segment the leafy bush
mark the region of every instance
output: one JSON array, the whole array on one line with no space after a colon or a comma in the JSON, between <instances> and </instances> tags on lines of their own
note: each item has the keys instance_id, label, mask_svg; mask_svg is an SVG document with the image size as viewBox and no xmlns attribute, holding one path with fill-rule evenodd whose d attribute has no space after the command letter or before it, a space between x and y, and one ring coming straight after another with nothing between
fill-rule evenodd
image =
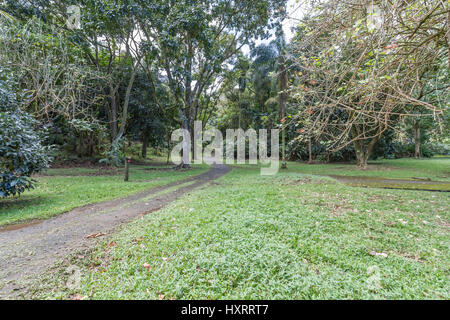
<instances>
[{"instance_id":1,"label":"leafy bush","mask_svg":"<svg viewBox=\"0 0 450 320\"><path fill-rule=\"evenodd\" d=\"M423 145L422 151L424 150L435 155L442 155L446 156L450 155L450 146L449 144L441 143L428 143Z\"/></svg>"},{"instance_id":2,"label":"leafy bush","mask_svg":"<svg viewBox=\"0 0 450 320\"><path fill-rule=\"evenodd\" d=\"M323 162L345 162L354 161L355 157L355 153L353 145L349 145L341 150L333 152L328 152L325 144L322 144L313 140L312 149L312 155L314 161ZM287 144L287 158L294 161L299 160L304 161L308 161L309 157L309 151L307 142L303 140L298 140L294 139Z\"/></svg>"},{"instance_id":3,"label":"leafy bush","mask_svg":"<svg viewBox=\"0 0 450 320\"><path fill-rule=\"evenodd\" d=\"M124 138L120 138L122 139L113 141L107 151L103 153L104 158L103 158L98 162L114 166L119 167L123 166L125 161L125 156L123 152L123 150Z\"/></svg>"},{"instance_id":4,"label":"leafy bush","mask_svg":"<svg viewBox=\"0 0 450 320\"><path fill-rule=\"evenodd\" d=\"M11 80L5 76L3 71L0 67L0 71L3 76L0 80L0 197L7 197L11 195L18 195L26 190L34 187L34 180L31 179L31 175L48 167L50 159L48 155L49 147L43 146L42 142L43 137L34 130L36 123L32 117L18 108L18 103L17 96L13 89L13 84Z\"/></svg>"},{"instance_id":5,"label":"leafy bush","mask_svg":"<svg viewBox=\"0 0 450 320\"><path fill-rule=\"evenodd\" d=\"M142 143L140 142L129 142L128 145L124 146L124 154L133 158L134 159L140 159L145 160L142 156ZM155 147L149 146L148 145L147 152L147 158L150 159L155 156L159 157L168 155L166 150L168 149L163 149L162 147L159 149Z\"/></svg>"}]
</instances>

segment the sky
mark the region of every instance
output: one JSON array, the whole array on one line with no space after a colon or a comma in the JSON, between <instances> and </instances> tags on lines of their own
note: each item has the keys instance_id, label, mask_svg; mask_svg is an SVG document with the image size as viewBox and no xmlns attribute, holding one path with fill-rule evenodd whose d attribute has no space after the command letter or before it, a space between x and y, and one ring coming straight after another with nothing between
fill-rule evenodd
<instances>
[{"instance_id":1,"label":"sky","mask_svg":"<svg viewBox=\"0 0 450 320\"><path fill-rule=\"evenodd\" d=\"M295 0L289 0L287 6L287 11L288 15L287 19L283 22L283 28L286 38L287 41L290 41L294 35L292 31L292 27L294 27L297 25L303 14L301 1Z\"/></svg>"},{"instance_id":2,"label":"sky","mask_svg":"<svg viewBox=\"0 0 450 320\"><path fill-rule=\"evenodd\" d=\"M288 0L287 7L287 18L283 22L283 30L285 34L286 40L288 42L293 38L294 34L292 28L296 26L301 18L303 13L302 8L302 0ZM269 43L274 38L262 41L260 40L256 41L256 46L264 43ZM248 56L250 50L248 46L244 46L242 49L243 53Z\"/></svg>"}]
</instances>

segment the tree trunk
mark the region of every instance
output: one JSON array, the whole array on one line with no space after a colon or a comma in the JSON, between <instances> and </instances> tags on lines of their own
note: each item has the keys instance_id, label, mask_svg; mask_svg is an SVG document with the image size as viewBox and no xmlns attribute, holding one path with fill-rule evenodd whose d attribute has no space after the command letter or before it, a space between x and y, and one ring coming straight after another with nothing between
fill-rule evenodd
<instances>
[{"instance_id":1,"label":"tree trunk","mask_svg":"<svg viewBox=\"0 0 450 320\"><path fill-rule=\"evenodd\" d=\"M280 57L279 85L280 89L279 99L280 115L280 119L284 122L286 121L285 116L286 118L286 105L288 97L287 95L288 83L288 76L285 63L285 58L283 54ZM283 126L282 133L282 162L283 160L282 168L287 168L286 157L286 142L285 129Z\"/></svg>"},{"instance_id":2,"label":"tree trunk","mask_svg":"<svg viewBox=\"0 0 450 320\"><path fill-rule=\"evenodd\" d=\"M133 70L129 81L128 84L125 95L122 113L122 119L120 125L119 131L117 135L114 139L114 142L119 142L119 141L122 137L124 135L127 121L128 113L128 109L131 93L133 87L141 58L140 56L133 67Z\"/></svg>"},{"instance_id":3,"label":"tree trunk","mask_svg":"<svg viewBox=\"0 0 450 320\"><path fill-rule=\"evenodd\" d=\"M355 142L356 156L357 163L357 167L364 170L367 169L368 159L369 158L366 153L363 145L362 147L360 141L356 141L358 142ZM356 146L357 144L357 148Z\"/></svg>"},{"instance_id":4,"label":"tree trunk","mask_svg":"<svg viewBox=\"0 0 450 320\"><path fill-rule=\"evenodd\" d=\"M145 159L147 158L147 152L148 142L149 138L147 133L145 133L143 137L142 146L142 158Z\"/></svg>"},{"instance_id":5,"label":"tree trunk","mask_svg":"<svg viewBox=\"0 0 450 320\"><path fill-rule=\"evenodd\" d=\"M167 134L167 164L171 163L170 162L170 155L171 151L170 148L171 137L169 131Z\"/></svg>"},{"instance_id":6,"label":"tree trunk","mask_svg":"<svg viewBox=\"0 0 450 320\"><path fill-rule=\"evenodd\" d=\"M415 158L420 158L421 156L421 140L420 142L421 138L420 126L419 122L416 121L414 124L414 133L415 151Z\"/></svg>"},{"instance_id":7,"label":"tree trunk","mask_svg":"<svg viewBox=\"0 0 450 320\"><path fill-rule=\"evenodd\" d=\"M363 153L362 155L361 153L358 161L358 167L363 170L366 170L368 165L368 157L367 155Z\"/></svg>"},{"instance_id":8,"label":"tree trunk","mask_svg":"<svg viewBox=\"0 0 450 320\"><path fill-rule=\"evenodd\" d=\"M448 11L447 16L447 26L450 25L450 11ZM448 53L448 67L450 67L450 48L449 46ZM447 32L447 44L450 43L450 32Z\"/></svg>"},{"instance_id":9,"label":"tree trunk","mask_svg":"<svg viewBox=\"0 0 450 320\"><path fill-rule=\"evenodd\" d=\"M357 165L360 169L365 170L367 169L368 165L368 161L373 151L375 145L378 141L379 140L379 136L372 139L366 147L365 140L358 140L354 141L355 151L356 151Z\"/></svg>"},{"instance_id":10,"label":"tree trunk","mask_svg":"<svg viewBox=\"0 0 450 320\"><path fill-rule=\"evenodd\" d=\"M312 148L312 140L310 136L308 139L308 145L309 159L308 163L311 164L313 163Z\"/></svg>"},{"instance_id":11,"label":"tree trunk","mask_svg":"<svg viewBox=\"0 0 450 320\"><path fill-rule=\"evenodd\" d=\"M188 135L190 135L191 131L190 121L189 114L187 110L188 108L183 105L183 102L179 101L178 104L178 110L179 112L181 129L183 129L187 131ZM182 155L181 164L174 168L177 168L175 169L182 168L190 168L190 164L189 163L190 159L190 155L185 155L184 151L189 147L185 144L191 143L191 146L190 151L192 147L192 136L190 142L184 134L183 135L183 147L181 151ZM184 160L186 159L187 161Z\"/></svg>"},{"instance_id":12,"label":"tree trunk","mask_svg":"<svg viewBox=\"0 0 450 320\"><path fill-rule=\"evenodd\" d=\"M113 142L117 135L118 129L118 117L117 96L117 86L115 89L113 85L110 85L110 93L109 91L110 97L110 110L108 110L109 121L110 129L110 134L111 142L112 140Z\"/></svg>"},{"instance_id":13,"label":"tree trunk","mask_svg":"<svg viewBox=\"0 0 450 320\"><path fill-rule=\"evenodd\" d=\"M239 96L238 100L239 106L239 112L238 125L238 129L241 129L242 127L242 110L241 97L241 93L239 90Z\"/></svg>"}]
</instances>

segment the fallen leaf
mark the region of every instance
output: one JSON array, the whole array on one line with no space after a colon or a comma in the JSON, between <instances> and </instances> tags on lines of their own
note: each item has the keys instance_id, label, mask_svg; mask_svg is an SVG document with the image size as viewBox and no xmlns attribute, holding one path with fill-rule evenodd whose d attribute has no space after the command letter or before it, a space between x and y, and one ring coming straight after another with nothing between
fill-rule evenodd
<instances>
[{"instance_id":1,"label":"fallen leaf","mask_svg":"<svg viewBox=\"0 0 450 320\"><path fill-rule=\"evenodd\" d=\"M149 271L153 271L152 270L151 266L147 263L144 263L143 267L148 271L151 272Z\"/></svg>"},{"instance_id":2,"label":"fallen leaf","mask_svg":"<svg viewBox=\"0 0 450 320\"><path fill-rule=\"evenodd\" d=\"M131 242L134 244L136 244L143 241L143 239L141 236L140 238L137 238Z\"/></svg>"},{"instance_id":3,"label":"fallen leaf","mask_svg":"<svg viewBox=\"0 0 450 320\"><path fill-rule=\"evenodd\" d=\"M163 300L165 296L161 294L158 294L158 296L159 300Z\"/></svg>"},{"instance_id":4,"label":"fallen leaf","mask_svg":"<svg viewBox=\"0 0 450 320\"><path fill-rule=\"evenodd\" d=\"M108 247L113 247L117 245L116 242L112 241L113 242L109 243Z\"/></svg>"},{"instance_id":5,"label":"fallen leaf","mask_svg":"<svg viewBox=\"0 0 450 320\"><path fill-rule=\"evenodd\" d=\"M385 258L389 256L385 253L384 252L380 253L373 251L372 250L369 254L373 256L380 256Z\"/></svg>"},{"instance_id":6,"label":"fallen leaf","mask_svg":"<svg viewBox=\"0 0 450 320\"><path fill-rule=\"evenodd\" d=\"M79 294L75 294L77 295L72 296L71 300L83 300L83 297Z\"/></svg>"},{"instance_id":7,"label":"fallen leaf","mask_svg":"<svg viewBox=\"0 0 450 320\"><path fill-rule=\"evenodd\" d=\"M106 235L105 233L97 233L93 234L86 236L86 239L92 239L100 237Z\"/></svg>"}]
</instances>

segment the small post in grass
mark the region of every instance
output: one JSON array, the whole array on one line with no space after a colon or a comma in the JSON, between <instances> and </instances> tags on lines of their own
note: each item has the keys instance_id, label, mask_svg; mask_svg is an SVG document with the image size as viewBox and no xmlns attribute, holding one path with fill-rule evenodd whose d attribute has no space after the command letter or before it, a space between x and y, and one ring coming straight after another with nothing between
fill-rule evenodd
<instances>
[{"instance_id":1,"label":"small post in grass","mask_svg":"<svg viewBox=\"0 0 450 320\"><path fill-rule=\"evenodd\" d=\"M131 157L126 157L125 170L125 176L124 181L127 182L129 181L129 166L131 162Z\"/></svg>"}]
</instances>

